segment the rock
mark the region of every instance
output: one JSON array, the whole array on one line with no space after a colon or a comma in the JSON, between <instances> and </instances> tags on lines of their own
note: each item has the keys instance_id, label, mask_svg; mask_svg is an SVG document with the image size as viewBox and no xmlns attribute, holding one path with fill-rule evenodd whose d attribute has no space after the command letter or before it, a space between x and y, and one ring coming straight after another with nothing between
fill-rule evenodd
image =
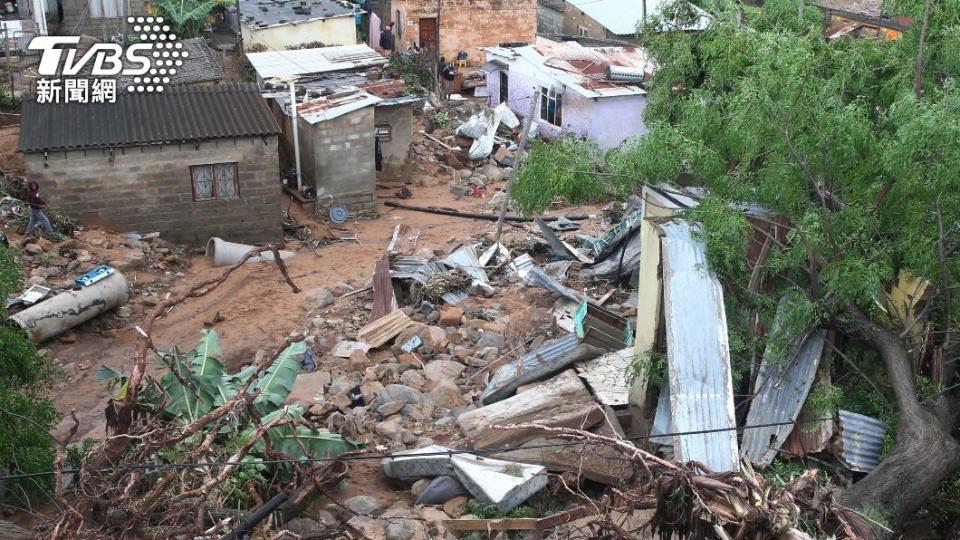
<instances>
[{"instance_id":1,"label":"rock","mask_svg":"<svg viewBox=\"0 0 960 540\"><path fill-rule=\"evenodd\" d=\"M420 370L408 370L400 377L400 381L404 384L419 389L421 389L426 386L427 381L423 374Z\"/></svg>"},{"instance_id":2,"label":"rock","mask_svg":"<svg viewBox=\"0 0 960 540\"><path fill-rule=\"evenodd\" d=\"M59 338L59 342L62 344L73 344L78 341L78 337L76 333L77 332L69 331L62 334Z\"/></svg>"},{"instance_id":3,"label":"rock","mask_svg":"<svg viewBox=\"0 0 960 540\"><path fill-rule=\"evenodd\" d=\"M386 540L386 528L384 522L369 517L358 515L350 519L347 523L348 526L356 530L368 540Z\"/></svg>"},{"instance_id":4,"label":"rock","mask_svg":"<svg viewBox=\"0 0 960 540\"><path fill-rule=\"evenodd\" d=\"M466 196L469 192L469 188L466 186L457 184L451 182L450 187L450 191L453 196L457 199Z\"/></svg>"},{"instance_id":5,"label":"rock","mask_svg":"<svg viewBox=\"0 0 960 540\"><path fill-rule=\"evenodd\" d=\"M481 168L479 172L485 176L491 181L498 181L502 179L503 175L500 168L493 164L489 164Z\"/></svg>"},{"instance_id":6,"label":"rock","mask_svg":"<svg viewBox=\"0 0 960 540\"><path fill-rule=\"evenodd\" d=\"M488 347L495 347L498 351L503 352L507 347L506 338L501 334L494 332L484 332L477 341L477 345L479 348Z\"/></svg>"},{"instance_id":7,"label":"rock","mask_svg":"<svg viewBox=\"0 0 960 540\"><path fill-rule=\"evenodd\" d=\"M401 521L390 521L386 529L386 540L414 540L416 532L415 528L416 522L411 520L405 520Z\"/></svg>"},{"instance_id":8,"label":"rock","mask_svg":"<svg viewBox=\"0 0 960 540\"><path fill-rule=\"evenodd\" d=\"M408 404L416 404L422 401L422 396L421 392L408 386L397 384L390 384L384 388L380 395L380 399L386 403L392 401L401 401Z\"/></svg>"},{"instance_id":9,"label":"rock","mask_svg":"<svg viewBox=\"0 0 960 540\"><path fill-rule=\"evenodd\" d=\"M377 410L384 418L388 417L392 415L396 414L402 410L406 403L402 401L392 401L379 406Z\"/></svg>"},{"instance_id":10,"label":"rock","mask_svg":"<svg viewBox=\"0 0 960 540\"><path fill-rule=\"evenodd\" d=\"M338 524L338 520L332 513L325 510L317 510L312 513L313 518L325 527L329 528Z\"/></svg>"},{"instance_id":11,"label":"rock","mask_svg":"<svg viewBox=\"0 0 960 540\"><path fill-rule=\"evenodd\" d=\"M303 302L304 308L307 312L311 312L315 310L330 306L337 300L333 292L325 288L316 288L310 290L305 293Z\"/></svg>"},{"instance_id":12,"label":"rock","mask_svg":"<svg viewBox=\"0 0 960 540\"><path fill-rule=\"evenodd\" d=\"M431 312L423 318L424 322L430 324L437 323L440 318L440 313L436 311Z\"/></svg>"},{"instance_id":13,"label":"rock","mask_svg":"<svg viewBox=\"0 0 960 540\"><path fill-rule=\"evenodd\" d=\"M346 365L348 371L352 372L357 371L364 371L370 363L370 360L366 352L359 350L355 350L351 352Z\"/></svg>"},{"instance_id":14,"label":"rock","mask_svg":"<svg viewBox=\"0 0 960 540\"><path fill-rule=\"evenodd\" d=\"M311 533L322 530L323 526L315 520L310 518L296 518L291 520L284 525L285 529L293 533L301 536L305 536Z\"/></svg>"},{"instance_id":15,"label":"rock","mask_svg":"<svg viewBox=\"0 0 960 540\"><path fill-rule=\"evenodd\" d=\"M45 238L38 238L33 242L41 248L44 252L52 250L55 246L55 244L49 240Z\"/></svg>"},{"instance_id":16,"label":"rock","mask_svg":"<svg viewBox=\"0 0 960 540\"><path fill-rule=\"evenodd\" d=\"M442 381L435 388L428 393L427 397L434 406L449 409L455 408L464 404L462 395L458 387L450 381Z\"/></svg>"},{"instance_id":17,"label":"rock","mask_svg":"<svg viewBox=\"0 0 960 540\"><path fill-rule=\"evenodd\" d=\"M426 488L431 483L431 479L427 478L424 478L417 481L412 485L411 490L411 495L415 501L423 492Z\"/></svg>"},{"instance_id":18,"label":"rock","mask_svg":"<svg viewBox=\"0 0 960 540\"><path fill-rule=\"evenodd\" d=\"M457 326L459 325L464 314L463 309L456 306L446 306L440 311L439 321L442 326Z\"/></svg>"},{"instance_id":19,"label":"rock","mask_svg":"<svg viewBox=\"0 0 960 540\"><path fill-rule=\"evenodd\" d=\"M419 312L423 315L427 315L434 311L435 311L435 307L431 302L427 301L422 301L419 307Z\"/></svg>"},{"instance_id":20,"label":"rock","mask_svg":"<svg viewBox=\"0 0 960 540\"><path fill-rule=\"evenodd\" d=\"M133 270L143 267L146 260L146 254L141 250L134 250L124 258L117 261L113 261L110 265L122 272Z\"/></svg>"},{"instance_id":21,"label":"rock","mask_svg":"<svg viewBox=\"0 0 960 540\"><path fill-rule=\"evenodd\" d=\"M337 296L341 296L345 294L354 290L354 288L348 284L344 282L340 282L333 287L333 291Z\"/></svg>"},{"instance_id":22,"label":"rock","mask_svg":"<svg viewBox=\"0 0 960 540\"><path fill-rule=\"evenodd\" d=\"M124 319L129 318L133 315L133 310L132 306L124 305L117 308L116 312L119 317Z\"/></svg>"},{"instance_id":23,"label":"rock","mask_svg":"<svg viewBox=\"0 0 960 540\"><path fill-rule=\"evenodd\" d=\"M387 363L383 364L380 364L374 367L376 378L381 381L388 383L394 383L400 380L401 375L413 367L412 365L400 363Z\"/></svg>"},{"instance_id":24,"label":"rock","mask_svg":"<svg viewBox=\"0 0 960 540\"><path fill-rule=\"evenodd\" d=\"M43 253L43 249L38 245L34 243L29 243L23 248L27 253L31 255L39 255Z\"/></svg>"},{"instance_id":25,"label":"rock","mask_svg":"<svg viewBox=\"0 0 960 540\"><path fill-rule=\"evenodd\" d=\"M500 355L499 348L490 346L492 347L485 347L476 352L475 355L481 359L488 363L492 362L498 359Z\"/></svg>"},{"instance_id":26,"label":"rock","mask_svg":"<svg viewBox=\"0 0 960 540\"><path fill-rule=\"evenodd\" d=\"M347 499L343 501L343 505L354 513L370 516L378 516L384 512L385 506L375 497L364 495L359 495Z\"/></svg>"},{"instance_id":27,"label":"rock","mask_svg":"<svg viewBox=\"0 0 960 540\"><path fill-rule=\"evenodd\" d=\"M88 250L79 249L75 251L76 256L76 260L81 263L92 262L93 258Z\"/></svg>"},{"instance_id":28,"label":"rock","mask_svg":"<svg viewBox=\"0 0 960 540\"><path fill-rule=\"evenodd\" d=\"M322 403L316 403L310 406L308 410L308 415L319 417L323 417L333 412L338 410L338 406L330 402L324 402Z\"/></svg>"},{"instance_id":29,"label":"rock","mask_svg":"<svg viewBox=\"0 0 960 540\"><path fill-rule=\"evenodd\" d=\"M460 375L465 368L465 366L459 362L439 360L435 360L426 365L424 372L425 377L433 382L448 381L453 381Z\"/></svg>"},{"instance_id":30,"label":"rock","mask_svg":"<svg viewBox=\"0 0 960 540\"><path fill-rule=\"evenodd\" d=\"M312 404L317 402L318 395L323 395L330 384L331 380L331 376L329 372L323 371L316 371L309 373L300 373L294 381L293 387L287 399L288 403L300 400Z\"/></svg>"},{"instance_id":31,"label":"rock","mask_svg":"<svg viewBox=\"0 0 960 540\"><path fill-rule=\"evenodd\" d=\"M435 349L441 349L446 346L447 340L447 335L444 328L437 326L429 326L426 338L424 341ZM420 337L424 339L424 336Z\"/></svg>"},{"instance_id":32,"label":"rock","mask_svg":"<svg viewBox=\"0 0 960 540\"><path fill-rule=\"evenodd\" d=\"M474 172L470 169L464 168L465 169L460 169L459 172L461 179L466 180L470 178Z\"/></svg>"},{"instance_id":33,"label":"rock","mask_svg":"<svg viewBox=\"0 0 960 540\"><path fill-rule=\"evenodd\" d=\"M396 441L401 441L403 432L408 431L400 425L399 418L396 417L389 420L377 423L374 428L374 432L379 436L388 439Z\"/></svg>"},{"instance_id":34,"label":"rock","mask_svg":"<svg viewBox=\"0 0 960 540\"><path fill-rule=\"evenodd\" d=\"M47 281L45 277L39 276L31 276L26 280L27 285L32 285L47 286Z\"/></svg>"},{"instance_id":35,"label":"rock","mask_svg":"<svg viewBox=\"0 0 960 540\"><path fill-rule=\"evenodd\" d=\"M348 392L352 389L362 384L363 380L362 374L358 372L350 372L346 374L334 377L330 383L327 392L334 395Z\"/></svg>"}]
</instances>

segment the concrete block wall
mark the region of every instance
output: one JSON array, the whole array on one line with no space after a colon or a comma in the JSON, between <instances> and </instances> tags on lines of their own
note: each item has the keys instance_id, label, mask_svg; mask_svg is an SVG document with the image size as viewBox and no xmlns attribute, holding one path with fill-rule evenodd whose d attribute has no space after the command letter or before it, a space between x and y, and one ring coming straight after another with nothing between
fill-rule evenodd
<instances>
[{"instance_id":1,"label":"concrete block wall","mask_svg":"<svg viewBox=\"0 0 960 540\"><path fill-rule=\"evenodd\" d=\"M329 120L322 121L312 125L300 118L300 132L301 164L304 172L313 182L320 200L333 198L333 203L346 206L351 212L374 212L376 208L375 194L376 184L374 127L375 107L369 106Z\"/></svg>"},{"instance_id":2,"label":"concrete block wall","mask_svg":"<svg viewBox=\"0 0 960 540\"><path fill-rule=\"evenodd\" d=\"M277 138L272 136L264 138L244 138L209 141L198 144L179 144L53 152L45 159L43 153L30 153L25 156L27 177L39 181L42 194L48 202L89 223L103 224L120 231L159 232L164 239L200 246L212 236L219 236L229 241L252 243L283 239L281 230ZM231 200L194 201L190 166L237 161L239 198Z\"/></svg>"},{"instance_id":3,"label":"concrete block wall","mask_svg":"<svg viewBox=\"0 0 960 540\"><path fill-rule=\"evenodd\" d=\"M403 178L406 168L409 149L413 136L413 107L409 104L402 105L379 106L375 107L375 125L388 124L391 128L391 141L381 143L381 151L383 160L381 176L390 179L398 179Z\"/></svg>"}]
</instances>

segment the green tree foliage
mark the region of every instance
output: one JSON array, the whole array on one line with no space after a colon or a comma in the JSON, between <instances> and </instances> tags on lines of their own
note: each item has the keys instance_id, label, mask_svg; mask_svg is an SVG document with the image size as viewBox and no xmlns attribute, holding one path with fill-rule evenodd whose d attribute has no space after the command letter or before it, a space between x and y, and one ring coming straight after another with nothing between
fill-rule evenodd
<instances>
[{"instance_id":1,"label":"green tree foliage","mask_svg":"<svg viewBox=\"0 0 960 540\"><path fill-rule=\"evenodd\" d=\"M202 36L207 23L207 19L216 7L234 4L229 0L154 0L156 14L163 17L165 23L171 26L172 30L179 39L185 39Z\"/></svg>"},{"instance_id":2,"label":"green tree foliage","mask_svg":"<svg viewBox=\"0 0 960 540\"><path fill-rule=\"evenodd\" d=\"M571 136L564 136L552 142L534 141L529 157L519 172L512 190L512 195L520 211L525 214L529 214L540 211L548 207L554 199L559 198L570 204L579 204L596 201L606 194L605 180L594 173L601 158L599 147L593 141L584 141Z\"/></svg>"},{"instance_id":3,"label":"green tree foliage","mask_svg":"<svg viewBox=\"0 0 960 540\"><path fill-rule=\"evenodd\" d=\"M12 473L27 473L52 470L54 451L47 432L58 422L58 416L52 402L44 397L51 381L52 369L48 357L39 355L32 343L15 327L4 325L0 327L0 470L6 470ZM0 298L5 298L19 288L21 282L17 254L14 249L0 246ZM12 502L23 502L23 498L37 495L50 486L47 479L40 478L14 481L6 485L6 494L0 492L0 500L6 498ZM0 308L0 316L5 321L7 316Z\"/></svg>"}]
</instances>

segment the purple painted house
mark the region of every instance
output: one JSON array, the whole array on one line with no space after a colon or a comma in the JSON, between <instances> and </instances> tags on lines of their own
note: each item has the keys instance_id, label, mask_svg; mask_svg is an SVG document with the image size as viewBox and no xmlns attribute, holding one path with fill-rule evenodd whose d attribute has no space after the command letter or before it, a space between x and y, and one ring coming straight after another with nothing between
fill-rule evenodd
<instances>
[{"instance_id":1,"label":"purple painted house","mask_svg":"<svg viewBox=\"0 0 960 540\"><path fill-rule=\"evenodd\" d=\"M653 65L645 50L633 47L586 47L574 42L545 42L529 46L485 48L487 62L482 68L486 72L490 107L506 101L512 111L522 117L530 113L531 99L539 99L534 118L542 135L549 137L570 133L595 140L603 150L615 147L630 137L642 136L647 131L643 119L648 97L641 84L650 78Z\"/></svg>"}]
</instances>

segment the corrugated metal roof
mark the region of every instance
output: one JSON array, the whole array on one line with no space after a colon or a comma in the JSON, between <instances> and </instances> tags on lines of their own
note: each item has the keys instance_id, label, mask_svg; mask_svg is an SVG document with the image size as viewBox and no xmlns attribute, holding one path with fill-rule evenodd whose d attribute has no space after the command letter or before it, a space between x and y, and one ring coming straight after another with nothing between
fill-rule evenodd
<instances>
[{"instance_id":1,"label":"corrugated metal roof","mask_svg":"<svg viewBox=\"0 0 960 540\"><path fill-rule=\"evenodd\" d=\"M875 418L840 409L839 414L841 432L842 452L840 458L851 470L859 472L868 472L875 468L880 461L885 432L883 423Z\"/></svg>"},{"instance_id":2,"label":"corrugated metal roof","mask_svg":"<svg viewBox=\"0 0 960 540\"><path fill-rule=\"evenodd\" d=\"M322 97L297 104L297 115L311 125L336 118L378 103L382 100L365 92L356 92L351 94L339 97L326 98ZM289 106L284 106L284 113L290 114Z\"/></svg>"},{"instance_id":3,"label":"corrugated metal roof","mask_svg":"<svg viewBox=\"0 0 960 540\"><path fill-rule=\"evenodd\" d=\"M606 78L606 67L611 66L643 70L647 73L652 73L653 62L645 50L637 47L585 47L575 42L545 42L536 45L512 48L500 47L483 48L485 52L508 63L520 60L527 62L541 72L548 75L559 83L588 98L646 95L646 91L636 83L610 80ZM496 59L488 55L488 60Z\"/></svg>"},{"instance_id":4,"label":"corrugated metal roof","mask_svg":"<svg viewBox=\"0 0 960 540\"><path fill-rule=\"evenodd\" d=\"M660 389L655 414L654 421L650 433L651 436L649 440L654 443L669 446L673 445L672 437L663 435L674 432L671 426L671 416L669 388L669 376L666 376Z\"/></svg>"},{"instance_id":5,"label":"corrugated metal roof","mask_svg":"<svg viewBox=\"0 0 960 540\"><path fill-rule=\"evenodd\" d=\"M274 26L303 23L309 21L339 17L354 16L354 9L353 4L345 0L239 0L240 11L244 23L255 30Z\"/></svg>"},{"instance_id":6,"label":"corrugated metal roof","mask_svg":"<svg viewBox=\"0 0 960 540\"><path fill-rule=\"evenodd\" d=\"M794 339L790 344L789 358L775 358L773 345L767 347L757 376L756 385L757 390L750 407L746 421L747 426L777 423L792 422L796 420L813 383L825 345L826 330L816 329ZM792 424L744 430L741 451L742 455L761 468L769 465L793 428ZM790 305L783 299L778 308L771 335L775 335L781 328Z\"/></svg>"},{"instance_id":7,"label":"corrugated metal roof","mask_svg":"<svg viewBox=\"0 0 960 540\"><path fill-rule=\"evenodd\" d=\"M697 460L718 473L739 470L728 335L722 288L716 277L708 271L705 245L694 237L697 226L686 222L676 221L660 225L663 234L664 303L670 386L671 426L678 432L723 429L730 430L721 432L676 436L674 442L675 457L683 461Z\"/></svg>"},{"instance_id":8,"label":"corrugated metal roof","mask_svg":"<svg viewBox=\"0 0 960 540\"><path fill-rule=\"evenodd\" d=\"M490 404L510 397L520 385L538 380L549 374L554 373L558 369L553 365L559 360L575 351L580 343L575 334L568 334L562 337L547 342L540 347L526 354L517 361L505 365L491 375L484 388L481 398L482 404Z\"/></svg>"},{"instance_id":9,"label":"corrugated metal roof","mask_svg":"<svg viewBox=\"0 0 960 540\"><path fill-rule=\"evenodd\" d=\"M256 84L231 82L215 85L193 86L173 86L159 93L117 95L116 103L91 104L87 103L37 103L34 95L25 97L22 110L19 150L23 152L145 145L199 141L212 139L274 135L280 133L277 124Z\"/></svg>"},{"instance_id":10,"label":"corrugated metal roof","mask_svg":"<svg viewBox=\"0 0 960 540\"><path fill-rule=\"evenodd\" d=\"M566 0L573 6L596 21L606 29L615 35L633 37L636 33L639 25L643 23L645 14L648 19L659 16L664 6L668 4L673 0ZM682 26L683 30L692 31L705 29L710 23L709 14L693 5L699 16L693 23Z\"/></svg>"},{"instance_id":11,"label":"corrugated metal roof","mask_svg":"<svg viewBox=\"0 0 960 540\"><path fill-rule=\"evenodd\" d=\"M296 77L336 71L353 70L387 63L387 59L365 44L282 51L270 51L246 54L248 59L261 79L265 79Z\"/></svg>"}]
</instances>

